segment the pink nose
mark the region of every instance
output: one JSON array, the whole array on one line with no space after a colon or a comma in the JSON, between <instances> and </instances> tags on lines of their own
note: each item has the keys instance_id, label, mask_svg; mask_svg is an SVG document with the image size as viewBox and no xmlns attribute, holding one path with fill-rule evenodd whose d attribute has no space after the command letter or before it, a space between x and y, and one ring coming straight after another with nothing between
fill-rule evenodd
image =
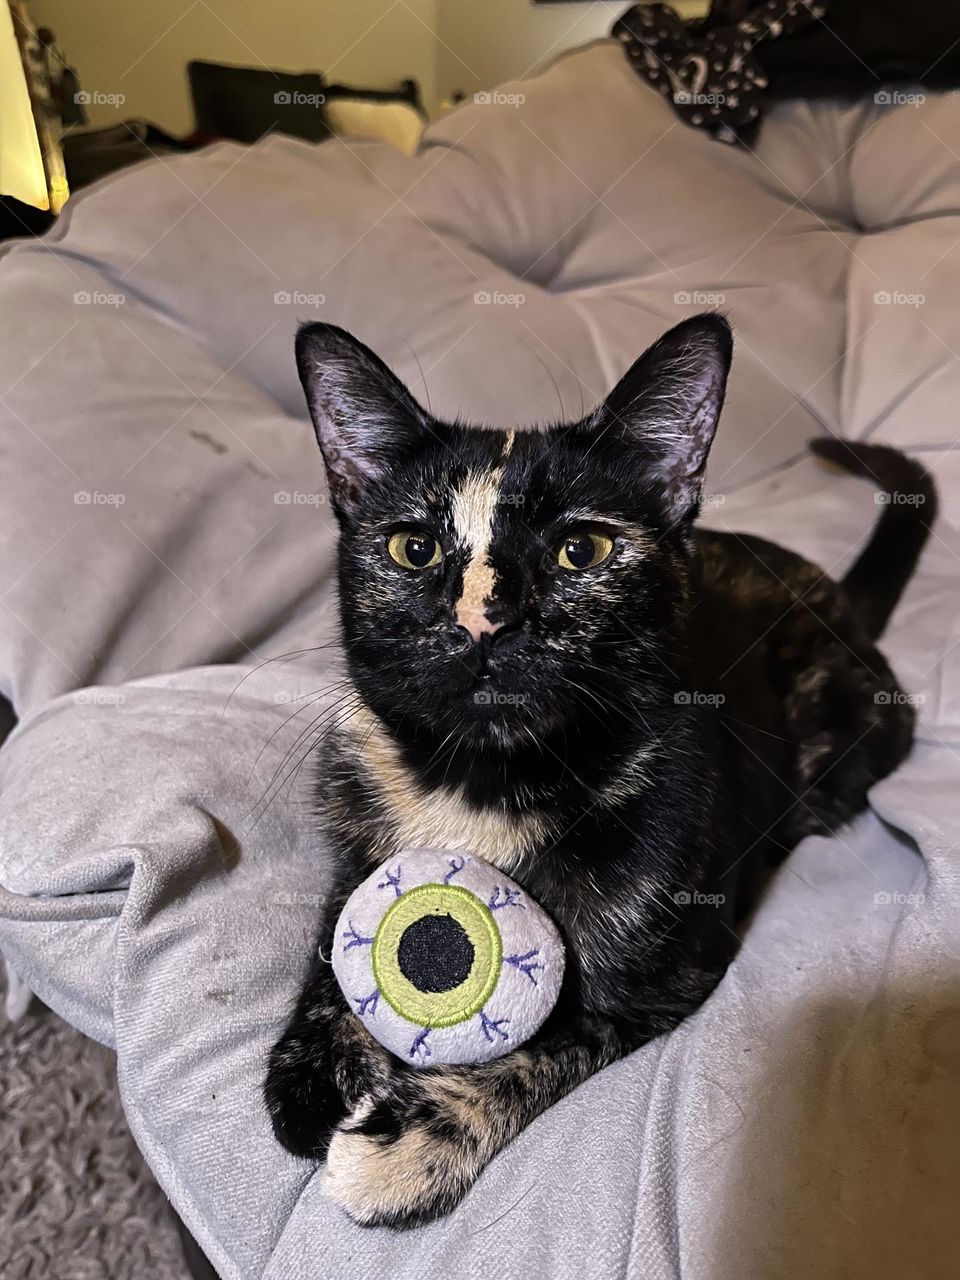
<instances>
[{"instance_id":1,"label":"pink nose","mask_svg":"<svg viewBox=\"0 0 960 1280\"><path fill-rule=\"evenodd\" d=\"M501 629L502 624L490 620L485 612L469 610L457 612L457 623L468 632L475 643L479 643L484 634L491 636Z\"/></svg>"}]
</instances>

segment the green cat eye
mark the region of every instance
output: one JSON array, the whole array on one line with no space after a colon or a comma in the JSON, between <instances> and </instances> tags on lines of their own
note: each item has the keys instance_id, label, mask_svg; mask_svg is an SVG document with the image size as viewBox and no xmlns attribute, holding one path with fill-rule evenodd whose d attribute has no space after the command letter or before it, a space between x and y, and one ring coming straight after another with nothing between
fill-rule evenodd
<instances>
[{"instance_id":1,"label":"green cat eye","mask_svg":"<svg viewBox=\"0 0 960 1280\"><path fill-rule=\"evenodd\" d=\"M407 569L414 570L422 570L435 566L442 558L442 549L438 541L429 532L422 530L408 530L395 533L389 537L387 545L389 555L398 564Z\"/></svg>"},{"instance_id":2,"label":"green cat eye","mask_svg":"<svg viewBox=\"0 0 960 1280\"><path fill-rule=\"evenodd\" d=\"M582 530L574 530L565 535L556 549L555 556L560 567L567 570L580 571L598 566L610 556L614 546L613 539L601 532Z\"/></svg>"}]
</instances>

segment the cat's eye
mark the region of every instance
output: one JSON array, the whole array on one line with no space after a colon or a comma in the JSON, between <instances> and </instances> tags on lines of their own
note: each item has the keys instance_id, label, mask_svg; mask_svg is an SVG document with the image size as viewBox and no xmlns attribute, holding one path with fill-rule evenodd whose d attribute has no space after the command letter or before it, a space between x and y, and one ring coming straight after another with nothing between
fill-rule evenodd
<instances>
[{"instance_id":1,"label":"cat's eye","mask_svg":"<svg viewBox=\"0 0 960 1280\"><path fill-rule=\"evenodd\" d=\"M442 558L442 549L437 539L427 531L410 529L392 534L389 538L387 545L389 555L398 564L407 569L422 570L436 566Z\"/></svg>"},{"instance_id":2,"label":"cat's eye","mask_svg":"<svg viewBox=\"0 0 960 1280\"><path fill-rule=\"evenodd\" d=\"M603 533L592 530L577 529L566 533L555 550L556 560L562 569L580 571L595 567L604 562L610 555L614 546L613 539Z\"/></svg>"}]
</instances>

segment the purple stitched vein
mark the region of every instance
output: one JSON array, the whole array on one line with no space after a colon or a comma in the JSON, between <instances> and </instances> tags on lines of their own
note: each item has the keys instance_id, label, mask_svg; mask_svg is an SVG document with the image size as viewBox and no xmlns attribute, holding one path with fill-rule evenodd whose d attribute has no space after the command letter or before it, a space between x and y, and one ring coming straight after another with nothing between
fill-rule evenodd
<instances>
[{"instance_id":1,"label":"purple stitched vein","mask_svg":"<svg viewBox=\"0 0 960 1280\"><path fill-rule=\"evenodd\" d=\"M348 920L349 929L342 934L344 939L350 939L344 947L344 952L354 947L364 945L372 945L374 938L363 935L357 932L351 921Z\"/></svg>"},{"instance_id":2,"label":"purple stitched vein","mask_svg":"<svg viewBox=\"0 0 960 1280\"><path fill-rule=\"evenodd\" d=\"M411 1058L419 1054L425 1057L432 1056L432 1051L426 1041L431 1029L425 1026L417 1035L413 1041L408 1054Z\"/></svg>"},{"instance_id":3,"label":"purple stitched vein","mask_svg":"<svg viewBox=\"0 0 960 1280\"><path fill-rule=\"evenodd\" d=\"M503 1040L509 1040L508 1033L500 1029L504 1026L509 1025L510 1020L506 1019L494 1020L489 1018L485 1011L480 1010L481 1028L485 1039L492 1044L495 1034Z\"/></svg>"},{"instance_id":4,"label":"purple stitched vein","mask_svg":"<svg viewBox=\"0 0 960 1280\"><path fill-rule=\"evenodd\" d=\"M375 1016L380 994L379 990L377 989L371 993L363 997L354 999L358 1006L358 1016L364 1017L369 1010L371 1018Z\"/></svg>"},{"instance_id":5,"label":"purple stitched vein","mask_svg":"<svg viewBox=\"0 0 960 1280\"><path fill-rule=\"evenodd\" d=\"M447 872L443 878L443 883L448 884L455 874L461 872L466 864L466 858L461 856L459 863L456 858L449 859L449 865L451 869Z\"/></svg>"},{"instance_id":6,"label":"purple stitched vein","mask_svg":"<svg viewBox=\"0 0 960 1280\"><path fill-rule=\"evenodd\" d=\"M520 899L520 891L510 888L504 888L504 899L500 899L501 885L495 885L488 904L492 912L508 906L516 906L525 910L525 906Z\"/></svg>"},{"instance_id":7,"label":"purple stitched vein","mask_svg":"<svg viewBox=\"0 0 960 1280\"><path fill-rule=\"evenodd\" d=\"M403 895L400 886L401 871L402 869L401 864L398 864L395 872L391 873L389 869L385 869L386 880L378 884L378 889L384 889L391 885L394 889L397 898Z\"/></svg>"},{"instance_id":8,"label":"purple stitched vein","mask_svg":"<svg viewBox=\"0 0 960 1280\"><path fill-rule=\"evenodd\" d=\"M533 958L539 956L539 947L522 955L518 954L504 957L505 962L524 974L530 979L534 986L538 986L538 980L534 975L534 970L544 970L545 966L542 962Z\"/></svg>"}]
</instances>

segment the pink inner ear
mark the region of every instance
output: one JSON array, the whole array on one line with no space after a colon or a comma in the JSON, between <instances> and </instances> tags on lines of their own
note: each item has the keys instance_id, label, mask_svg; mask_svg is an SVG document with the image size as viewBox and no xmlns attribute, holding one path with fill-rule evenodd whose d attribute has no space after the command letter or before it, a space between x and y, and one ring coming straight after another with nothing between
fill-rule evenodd
<instances>
[{"instance_id":1,"label":"pink inner ear","mask_svg":"<svg viewBox=\"0 0 960 1280\"><path fill-rule=\"evenodd\" d=\"M728 327L720 317L706 316L682 323L651 347L628 371L595 416L594 425L606 430L615 423L624 442L635 447L657 494L664 516L670 523L686 518L699 498L702 478L722 407L732 345Z\"/></svg>"},{"instance_id":2,"label":"pink inner ear","mask_svg":"<svg viewBox=\"0 0 960 1280\"><path fill-rule=\"evenodd\" d=\"M664 482L679 482L701 476L714 437L722 392L715 380L705 377L685 388L686 395L679 395L669 401L682 407L685 416L676 418L668 435L660 438L661 450L652 453L651 472ZM655 434L651 432L651 442L655 447L658 442Z\"/></svg>"},{"instance_id":3,"label":"pink inner ear","mask_svg":"<svg viewBox=\"0 0 960 1280\"><path fill-rule=\"evenodd\" d=\"M297 364L316 433L330 476L331 488L345 496L368 480L382 474L392 455L399 456L428 430L429 418L399 378L372 352L351 335L333 325L314 324L302 327L297 338Z\"/></svg>"}]
</instances>

